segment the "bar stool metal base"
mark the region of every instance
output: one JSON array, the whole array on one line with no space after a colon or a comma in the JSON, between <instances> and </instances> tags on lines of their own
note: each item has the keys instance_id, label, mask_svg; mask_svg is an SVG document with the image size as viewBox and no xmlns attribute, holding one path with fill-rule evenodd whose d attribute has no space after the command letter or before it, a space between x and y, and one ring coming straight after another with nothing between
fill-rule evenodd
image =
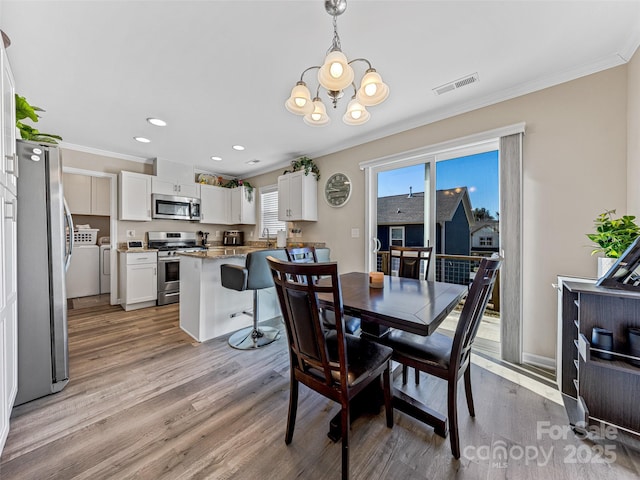
<instances>
[{"instance_id":1,"label":"bar stool metal base","mask_svg":"<svg viewBox=\"0 0 640 480\"><path fill-rule=\"evenodd\" d=\"M255 328L251 326L238 331L231 335L228 342L231 347L242 350L248 350L262 347L270 344L279 338L280 333L278 329L266 326Z\"/></svg>"}]
</instances>

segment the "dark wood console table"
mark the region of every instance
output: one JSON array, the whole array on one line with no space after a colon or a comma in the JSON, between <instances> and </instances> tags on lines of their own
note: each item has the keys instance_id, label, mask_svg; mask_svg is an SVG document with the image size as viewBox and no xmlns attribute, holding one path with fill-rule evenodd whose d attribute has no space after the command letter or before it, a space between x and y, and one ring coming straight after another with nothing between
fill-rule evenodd
<instances>
[{"instance_id":1,"label":"dark wood console table","mask_svg":"<svg viewBox=\"0 0 640 480\"><path fill-rule=\"evenodd\" d=\"M640 328L640 292L602 287L591 284L567 281L562 283L562 328L559 332L562 351L559 376L561 380L559 387L566 398L574 399L574 406L567 405L570 421L579 429L588 425L603 422L629 430L640 435L640 409L637 402L640 397L640 368L629 362L639 359L630 355L628 335L628 328ZM611 361L597 357L598 350L591 344L593 327L605 328L613 333L613 348Z\"/></svg>"}]
</instances>

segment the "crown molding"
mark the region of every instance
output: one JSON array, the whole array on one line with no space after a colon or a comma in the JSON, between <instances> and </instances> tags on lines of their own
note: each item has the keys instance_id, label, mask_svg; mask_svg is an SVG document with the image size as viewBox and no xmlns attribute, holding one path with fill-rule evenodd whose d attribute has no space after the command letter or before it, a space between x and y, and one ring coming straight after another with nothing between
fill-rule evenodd
<instances>
[{"instance_id":1,"label":"crown molding","mask_svg":"<svg viewBox=\"0 0 640 480\"><path fill-rule=\"evenodd\" d=\"M96 155L103 156L125 160L147 164L152 164L155 157L148 158L108 151L86 146L74 144L66 142L60 142L59 145L62 148Z\"/></svg>"}]
</instances>

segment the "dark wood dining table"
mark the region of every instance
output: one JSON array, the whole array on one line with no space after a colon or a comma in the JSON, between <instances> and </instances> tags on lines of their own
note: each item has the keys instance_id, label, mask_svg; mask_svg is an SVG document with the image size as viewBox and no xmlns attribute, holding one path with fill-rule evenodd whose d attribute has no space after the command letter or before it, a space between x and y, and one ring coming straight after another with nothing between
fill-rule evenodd
<instances>
[{"instance_id":1,"label":"dark wood dining table","mask_svg":"<svg viewBox=\"0 0 640 480\"><path fill-rule=\"evenodd\" d=\"M369 273L352 272L340 275L341 288L344 313L361 319L361 328L364 335L374 339L386 334L391 327L424 336L432 334L468 292L468 286L440 282L428 281L384 275L383 288L369 287ZM447 437L447 418L421 402L394 387L393 392L393 407L404 412L434 427L434 431L440 436ZM331 422L329 436L333 439L340 439L339 422L334 418ZM322 307L333 309L332 297L320 293L319 300Z\"/></svg>"}]
</instances>

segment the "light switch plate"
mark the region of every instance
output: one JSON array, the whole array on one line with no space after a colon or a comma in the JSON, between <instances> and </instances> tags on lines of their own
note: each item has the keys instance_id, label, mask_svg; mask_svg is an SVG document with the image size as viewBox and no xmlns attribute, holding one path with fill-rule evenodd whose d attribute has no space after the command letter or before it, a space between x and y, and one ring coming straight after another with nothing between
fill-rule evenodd
<instances>
[{"instance_id":1,"label":"light switch plate","mask_svg":"<svg viewBox=\"0 0 640 480\"><path fill-rule=\"evenodd\" d=\"M354 238L359 238L360 236L360 232L359 228L352 228L351 231L351 237Z\"/></svg>"}]
</instances>

